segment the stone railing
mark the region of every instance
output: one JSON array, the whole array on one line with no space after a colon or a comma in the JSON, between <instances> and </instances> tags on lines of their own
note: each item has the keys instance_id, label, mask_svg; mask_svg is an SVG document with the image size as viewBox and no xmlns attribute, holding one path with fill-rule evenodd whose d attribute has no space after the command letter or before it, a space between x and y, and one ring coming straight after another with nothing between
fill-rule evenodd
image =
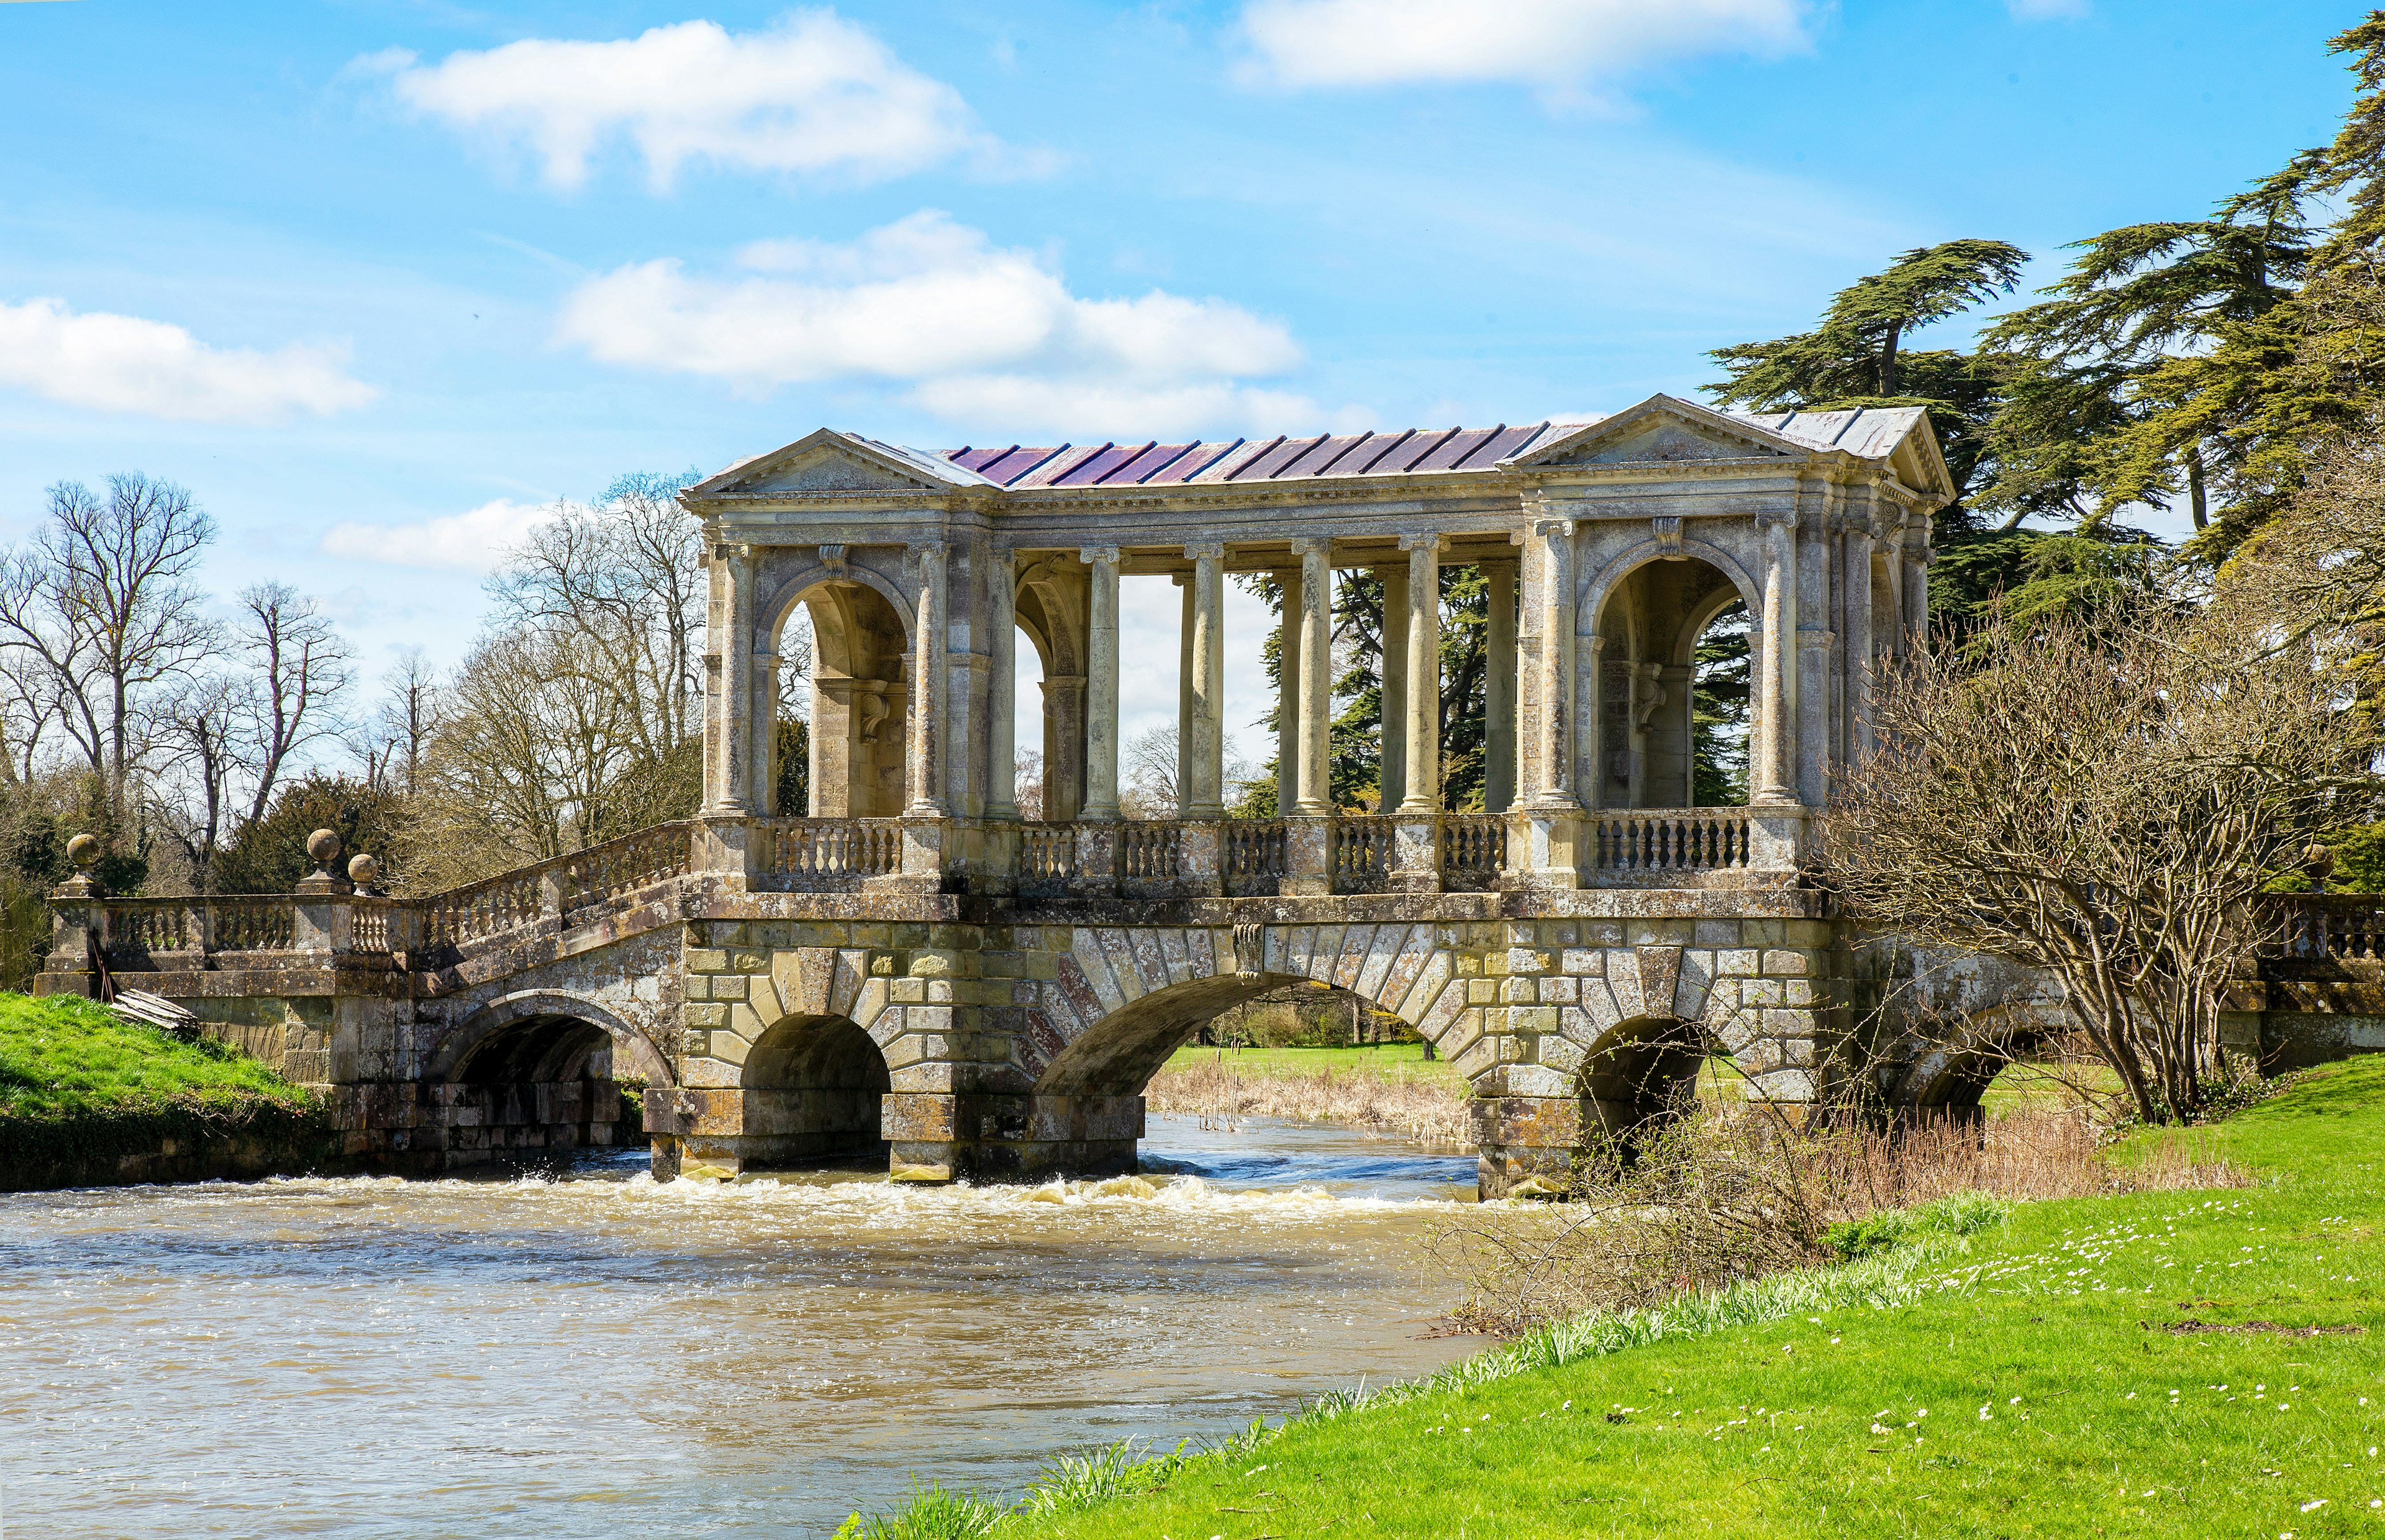
<instances>
[{"instance_id":1,"label":"stone railing","mask_svg":"<svg viewBox=\"0 0 2385 1540\"><path fill-rule=\"evenodd\" d=\"M547 875L554 862L510 872L418 900L423 917L422 933L424 947L433 953L456 950L481 940L536 924L546 912Z\"/></svg>"},{"instance_id":2,"label":"stone railing","mask_svg":"<svg viewBox=\"0 0 2385 1540\"><path fill-rule=\"evenodd\" d=\"M689 831L684 823L668 823L596 845L561 859L561 911L567 914L608 901L630 892L686 875L692 868Z\"/></svg>"},{"instance_id":3,"label":"stone railing","mask_svg":"<svg viewBox=\"0 0 2385 1540\"><path fill-rule=\"evenodd\" d=\"M1219 826L1223 885L1227 893L1236 896L1270 896L1277 893L1287 868L1286 829L1284 820L1227 820Z\"/></svg>"},{"instance_id":4,"label":"stone railing","mask_svg":"<svg viewBox=\"0 0 2385 1540\"><path fill-rule=\"evenodd\" d=\"M1143 885L1172 883L1183 875L1184 826L1172 821L1130 821L1118 825L1118 876L1123 883Z\"/></svg>"},{"instance_id":5,"label":"stone railing","mask_svg":"<svg viewBox=\"0 0 2385 1540\"><path fill-rule=\"evenodd\" d=\"M1752 861L1751 814L1744 806L1684 809L1603 810L1589 815L1591 879L1598 886L1674 886L1693 883L1711 875L1744 872Z\"/></svg>"},{"instance_id":6,"label":"stone railing","mask_svg":"<svg viewBox=\"0 0 2385 1540\"><path fill-rule=\"evenodd\" d=\"M1330 873L1333 892L1378 891L1387 884L1395 860L1397 819L1380 815L1350 815L1332 818Z\"/></svg>"},{"instance_id":7,"label":"stone railing","mask_svg":"<svg viewBox=\"0 0 2385 1540\"><path fill-rule=\"evenodd\" d=\"M1078 840L1074 825L1029 823L1020 826L1017 874L1021 885L1037 886L1069 883L1078 876Z\"/></svg>"},{"instance_id":8,"label":"stone railing","mask_svg":"<svg viewBox=\"0 0 2385 1540\"><path fill-rule=\"evenodd\" d=\"M2273 901L2285 911L2284 933L2279 950L2287 957L2298 960L2385 961L2385 895L2278 895Z\"/></svg>"},{"instance_id":9,"label":"stone railing","mask_svg":"<svg viewBox=\"0 0 2385 1540\"><path fill-rule=\"evenodd\" d=\"M1441 875L1443 887L1453 890L1479 891L1493 888L1507 861L1507 820L1504 814L1443 814L1439 821Z\"/></svg>"},{"instance_id":10,"label":"stone railing","mask_svg":"<svg viewBox=\"0 0 2385 1540\"><path fill-rule=\"evenodd\" d=\"M805 889L853 888L867 880L893 876L902 871L902 821L889 818L802 818L762 821L756 873L770 886Z\"/></svg>"}]
</instances>

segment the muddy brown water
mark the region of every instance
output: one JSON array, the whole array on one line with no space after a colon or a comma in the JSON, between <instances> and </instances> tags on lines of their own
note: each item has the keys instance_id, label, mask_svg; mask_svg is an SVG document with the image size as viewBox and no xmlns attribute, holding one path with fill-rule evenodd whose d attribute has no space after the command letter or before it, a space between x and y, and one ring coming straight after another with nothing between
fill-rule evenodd
<instances>
[{"instance_id":1,"label":"muddy brown water","mask_svg":"<svg viewBox=\"0 0 2385 1540\"><path fill-rule=\"evenodd\" d=\"M1217 1434L1329 1389L1420 1374L1481 1345L1424 1335L1451 1295L1417 1246L1435 1211L1471 1198L1473 1161L1338 1130L1252 1120L1231 1134L1155 1115L1144 1181L987 1190L899 1188L858 1173L730 1186L652 1183L631 1159L599 1160L553 1177L459 1181L316 1179L0 1196L0 1534L30 1535L824 1536L850 1512L899 1499L914 1477L1013 1494L1048 1456L1133 1435L1159 1443Z\"/></svg>"}]
</instances>

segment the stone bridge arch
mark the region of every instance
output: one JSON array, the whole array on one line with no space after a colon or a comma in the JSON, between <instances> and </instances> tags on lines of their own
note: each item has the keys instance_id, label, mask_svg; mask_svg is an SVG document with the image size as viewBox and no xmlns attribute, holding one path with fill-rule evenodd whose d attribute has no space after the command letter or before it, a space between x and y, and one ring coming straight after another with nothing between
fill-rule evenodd
<instances>
[{"instance_id":1,"label":"stone bridge arch","mask_svg":"<svg viewBox=\"0 0 2385 1540\"><path fill-rule=\"evenodd\" d=\"M425 1064L436 1126L450 1165L549 1155L575 1149L639 1142L638 1122L625 1113L618 1085L624 1074L644 1078L650 1086L669 1087L677 1079L670 1059L650 1038L604 1003L567 991L535 987L500 996L456 1024L442 1038Z\"/></svg>"}]
</instances>

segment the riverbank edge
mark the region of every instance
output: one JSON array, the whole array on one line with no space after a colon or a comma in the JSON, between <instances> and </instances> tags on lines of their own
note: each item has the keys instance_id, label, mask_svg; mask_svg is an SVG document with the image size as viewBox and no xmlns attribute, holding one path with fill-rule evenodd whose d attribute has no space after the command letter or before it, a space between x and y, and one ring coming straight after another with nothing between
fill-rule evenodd
<instances>
[{"instance_id":1,"label":"riverbank edge","mask_svg":"<svg viewBox=\"0 0 2385 1540\"><path fill-rule=\"evenodd\" d=\"M227 1044L172 1033L83 1000L0 994L0 1191L18 1192L214 1180L253 1180L278 1175L345 1174L355 1167L324 1099Z\"/></svg>"},{"instance_id":2,"label":"riverbank edge","mask_svg":"<svg viewBox=\"0 0 2385 1540\"><path fill-rule=\"evenodd\" d=\"M249 1181L276 1176L349 1174L356 1168L344 1154L343 1135L311 1099L301 1106L260 1096L246 1103L177 1101L51 1119L0 1118L0 1192L22 1192L219 1180Z\"/></svg>"},{"instance_id":3,"label":"riverbank edge","mask_svg":"<svg viewBox=\"0 0 2385 1540\"><path fill-rule=\"evenodd\" d=\"M949 1531L1000 1540L1015 1535L1108 1537L1158 1535L1143 1503L1189 1480L1205 1485L1274 1447L1276 1462L1292 1452L1286 1439L1297 1434L1305 1466L1318 1459L1357 1470L1374 1465L1384 1432L1367 1428L1372 1415L1515 1385L1524 1393L1575 1375L1592 1360L1639 1348L1665 1360L1735 1331L1739 1339L1805 1321L1862 1311L1883 1318L1945 1304L1979 1304L1977 1280L1951 1277L1945 1267L1975 1273L1991 1264L1960 1260L1978 1238L1992 1255L2008 1246L1993 1234L2035 1210L2084 1222L2087 1232L2122 1223L2154 1194L2130 1194L2017 1204L1965 1194L1909 1212L1919 1222L1893 1247L1853 1261L1778 1274L1650 1310L1592 1315L1546 1326L1416 1381L1326 1394L1276 1424L1265 1421L1193 1451L1158 1452L1136 1441L1056 1461L1010 1507L927 1487L913 1507L935 1507L939 1499L974 1508L977 1524ZM2385 1061L2353 1061L2208 1130L2136 1130L2112 1155L2127 1161L2129 1145L2173 1136L2216 1136L2258 1174L2256 1189L2278 1195L2315 1180L2306 1165L2330 1163L2329 1145L2347 1132L2340 1119L2358 1115L2371 1138L2385 1128ZM838 1535L865 1540L909 1534L901 1509L873 1516L855 1515ZM1522 1493L1485 1487L1492 1510L1522 1498ZM2275 1124L2290 1116L2304 1122L2277 1149ZM2229 1299L2227 1313L2260 1313L2263 1306ZM2279 1331L2257 1322L2219 1331ZM2266 1137L2273 1146L2261 1155L2241 1147ZM1342 1499L1355 1502L1367 1490L1364 1477ZM1501 1472L1485 1466L1480 1479L1496 1484ZM2347 1195L2331 1192L2322 1201L2341 1206ZM2363 1429L2360 1443L2385 1430ZM2084 1533L2058 1525L2042 1533ZM1241 1476L1272 1469L1265 1461Z\"/></svg>"}]
</instances>

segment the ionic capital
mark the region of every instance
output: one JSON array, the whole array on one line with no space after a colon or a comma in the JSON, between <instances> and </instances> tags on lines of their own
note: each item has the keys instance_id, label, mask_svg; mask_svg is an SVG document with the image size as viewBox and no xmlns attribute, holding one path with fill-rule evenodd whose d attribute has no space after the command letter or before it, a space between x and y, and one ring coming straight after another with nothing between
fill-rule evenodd
<instances>
[{"instance_id":1,"label":"ionic capital","mask_svg":"<svg viewBox=\"0 0 2385 1540\"><path fill-rule=\"evenodd\" d=\"M1568 539L1574 534L1576 521L1569 518L1548 517L1533 519L1530 528L1531 534L1543 540L1550 540Z\"/></svg>"},{"instance_id":2,"label":"ionic capital","mask_svg":"<svg viewBox=\"0 0 2385 1540\"><path fill-rule=\"evenodd\" d=\"M1398 548L1405 552L1430 550L1439 553L1447 550L1447 539L1445 535L1435 533L1402 535L1398 540Z\"/></svg>"},{"instance_id":3,"label":"ionic capital","mask_svg":"<svg viewBox=\"0 0 2385 1540\"><path fill-rule=\"evenodd\" d=\"M1116 546L1088 547L1080 549L1079 559L1082 564L1098 565L1105 564L1114 566L1120 562L1120 549Z\"/></svg>"},{"instance_id":4,"label":"ionic capital","mask_svg":"<svg viewBox=\"0 0 2385 1540\"><path fill-rule=\"evenodd\" d=\"M1798 527L1799 520L1796 512L1792 509L1760 512L1754 517L1756 528L1767 532L1782 528L1793 530Z\"/></svg>"},{"instance_id":5,"label":"ionic capital","mask_svg":"<svg viewBox=\"0 0 2385 1540\"><path fill-rule=\"evenodd\" d=\"M1188 559L1197 561L1203 560L1222 561L1225 556L1225 544L1221 541L1192 543L1183 547L1183 554Z\"/></svg>"}]
</instances>

